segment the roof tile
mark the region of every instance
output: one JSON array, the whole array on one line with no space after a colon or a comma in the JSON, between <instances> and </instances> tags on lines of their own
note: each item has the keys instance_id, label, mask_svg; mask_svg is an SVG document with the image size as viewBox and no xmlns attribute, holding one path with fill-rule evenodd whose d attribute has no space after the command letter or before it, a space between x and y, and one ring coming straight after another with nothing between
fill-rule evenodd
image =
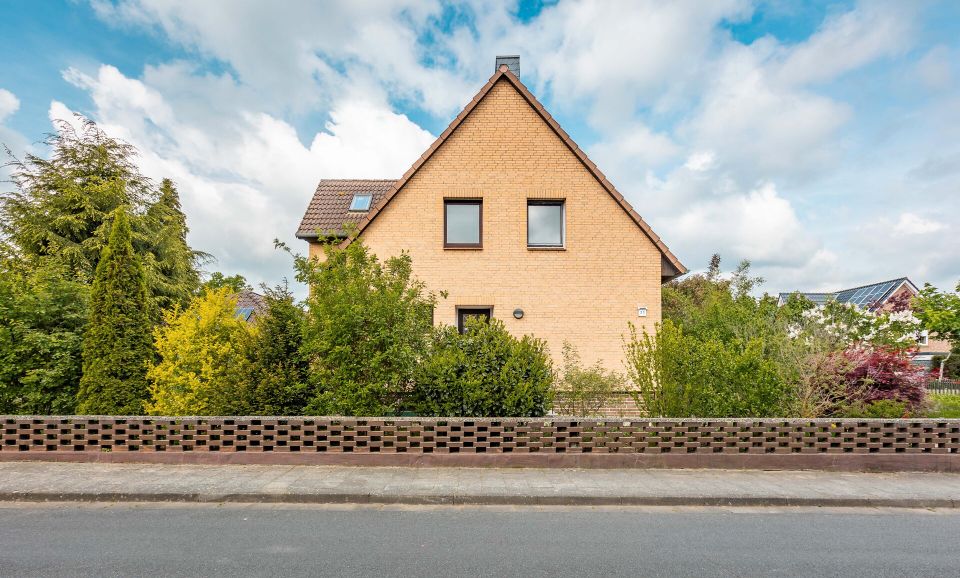
<instances>
[{"instance_id":1,"label":"roof tile","mask_svg":"<svg viewBox=\"0 0 960 578\"><path fill-rule=\"evenodd\" d=\"M393 178L388 180L354 179L323 179L319 184L297 231L297 238L317 238L318 231L338 235L344 235L344 223L358 223L369 213L365 212L348 211L354 194L372 194L371 208L376 206L396 182Z\"/></svg>"}]
</instances>

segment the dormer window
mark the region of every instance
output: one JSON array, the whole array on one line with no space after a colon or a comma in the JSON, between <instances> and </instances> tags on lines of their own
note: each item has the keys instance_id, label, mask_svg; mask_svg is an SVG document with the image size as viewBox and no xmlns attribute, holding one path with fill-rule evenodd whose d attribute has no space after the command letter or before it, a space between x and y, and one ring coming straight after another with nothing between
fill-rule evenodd
<instances>
[{"instance_id":1,"label":"dormer window","mask_svg":"<svg viewBox=\"0 0 960 578\"><path fill-rule=\"evenodd\" d=\"M369 194L355 194L352 199L349 211L364 212L369 210L373 196Z\"/></svg>"}]
</instances>

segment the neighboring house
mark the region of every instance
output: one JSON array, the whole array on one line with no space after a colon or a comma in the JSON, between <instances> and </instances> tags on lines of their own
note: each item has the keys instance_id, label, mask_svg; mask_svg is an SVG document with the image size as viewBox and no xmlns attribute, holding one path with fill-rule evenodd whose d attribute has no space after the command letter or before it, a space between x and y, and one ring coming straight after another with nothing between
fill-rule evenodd
<instances>
[{"instance_id":1,"label":"neighboring house","mask_svg":"<svg viewBox=\"0 0 960 578\"><path fill-rule=\"evenodd\" d=\"M890 310L898 300L911 298L919 293L918 287L906 277L895 279L833 292L798 292L803 296L817 304L821 305L831 299L841 303L849 303L861 308L873 311ZM936 339L924 331L918 336L917 343L918 350L914 357L914 363L929 365L934 355L950 353L951 347L950 342ZM782 306L793 293L779 293L778 303Z\"/></svg>"},{"instance_id":2,"label":"neighboring house","mask_svg":"<svg viewBox=\"0 0 960 578\"><path fill-rule=\"evenodd\" d=\"M661 317L661 284L688 271L657 235L518 79L515 58L500 66L482 89L403 176L395 180L321 180L296 235L310 243L310 255L322 258L324 233L343 238L348 223L380 259L407 251L412 258L415 275L432 290L448 292L434 311L435 323L461 326L468 316L497 317L514 335L531 334L546 340L554 357L558 359L565 339L577 347L585 362L600 360L610 368L622 369L623 339L631 322L641 331L653 332Z\"/></svg>"},{"instance_id":3,"label":"neighboring house","mask_svg":"<svg viewBox=\"0 0 960 578\"><path fill-rule=\"evenodd\" d=\"M236 311L236 315L247 322L254 322L266 309L266 302L263 296L251 290L244 290L236 294L237 302Z\"/></svg>"}]
</instances>

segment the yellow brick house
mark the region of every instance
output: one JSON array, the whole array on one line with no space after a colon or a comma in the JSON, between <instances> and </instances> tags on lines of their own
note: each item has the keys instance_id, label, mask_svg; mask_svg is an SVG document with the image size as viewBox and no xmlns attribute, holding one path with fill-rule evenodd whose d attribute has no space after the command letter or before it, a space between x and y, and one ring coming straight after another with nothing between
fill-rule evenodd
<instances>
[{"instance_id":1,"label":"yellow brick house","mask_svg":"<svg viewBox=\"0 0 960 578\"><path fill-rule=\"evenodd\" d=\"M343 234L346 223L355 223L357 234L381 259L407 251L412 258L415 275L432 290L447 292L435 311L434 322L461 326L466 317L475 315L499 318L514 335L532 334L545 340L557 359L565 339L577 347L585 363L601 360L609 369L623 369L622 340L630 322L652 333L661 318L661 284L688 271L650 227L519 80L516 58L500 59L492 77L423 155L397 180L320 180L296 235L310 243L310 255L322 256L321 234Z\"/></svg>"}]
</instances>

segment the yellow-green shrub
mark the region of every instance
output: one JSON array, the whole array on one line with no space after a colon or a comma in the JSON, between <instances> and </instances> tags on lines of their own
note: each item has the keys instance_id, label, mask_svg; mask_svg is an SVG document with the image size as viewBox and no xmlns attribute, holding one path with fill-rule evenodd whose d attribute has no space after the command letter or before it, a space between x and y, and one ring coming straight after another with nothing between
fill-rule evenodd
<instances>
[{"instance_id":1,"label":"yellow-green shrub","mask_svg":"<svg viewBox=\"0 0 960 578\"><path fill-rule=\"evenodd\" d=\"M147 404L147 413L155 415L233 415L245 413L244 379L248 372L248 350L255 328L236 316L236 299L227 287L209 291L194 299L186 310L175 310L165 315L165 323L155 330L155 345L161 361L150 366L147 376L150 383L151 400Z\"/></svg>"}]
</instances>

